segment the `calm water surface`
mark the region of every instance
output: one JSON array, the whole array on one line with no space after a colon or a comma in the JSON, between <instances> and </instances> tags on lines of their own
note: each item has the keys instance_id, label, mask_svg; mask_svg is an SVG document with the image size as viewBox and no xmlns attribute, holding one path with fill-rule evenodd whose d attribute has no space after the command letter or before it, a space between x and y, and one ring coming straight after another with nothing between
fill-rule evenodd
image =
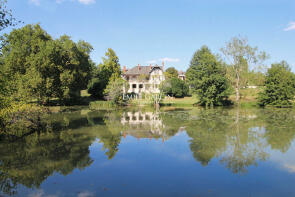
<instances>
[{"instance_id":1,"label":"calm water surface","mask_svg":"<svg viewBox=\"0 0 295 197\"><path fill-rule=\"evenodd\" d=\"M294 142L295 132L295 111L287 109L212 109L208 110L195 108L189 109L178 109L166 108L157 112L151 109L128 109L113 111L91 111L87 109L64 112L51 115L46 121L55 131L50 133L33 134L18 140L0 142L0 196L56 197L69 196L81 197L102 196L113 196L117 197L132 196L140 197L151 196L196 196L220 196L224 197L235 196L295 196L295 146Z\"/></svg>"}]
</instances>

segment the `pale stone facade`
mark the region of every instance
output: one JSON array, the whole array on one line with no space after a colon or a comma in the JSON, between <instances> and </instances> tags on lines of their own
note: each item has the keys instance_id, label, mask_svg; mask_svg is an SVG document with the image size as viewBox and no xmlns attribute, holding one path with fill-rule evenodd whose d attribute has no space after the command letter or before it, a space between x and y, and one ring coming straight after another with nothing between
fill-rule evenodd
<instances>
[{"instance_id":1,"label":"pale stone facade","mask_svg":"<svg viewBox=\"0 0 295 197\"><path fill-rule=\"evenodd\" d=\"M164 70L162 65L162 67L155 65L157 66L141 66L139 65L129 70L127 70L124 66L122 77L127 81L128 85L127 84L127 89L124 88L124 93L135 93L139 95L141 95L141 93L160 93L160 91L159 87L161 82L165 80L165 78L163 70Z\"/></svg>"}]
</instances>

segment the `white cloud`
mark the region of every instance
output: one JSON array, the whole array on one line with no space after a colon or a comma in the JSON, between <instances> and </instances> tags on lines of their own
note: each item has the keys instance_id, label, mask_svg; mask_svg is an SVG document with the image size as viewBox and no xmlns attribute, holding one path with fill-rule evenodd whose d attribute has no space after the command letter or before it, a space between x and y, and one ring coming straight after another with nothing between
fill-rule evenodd
<instances>
[{"instance_id":1,"label":"white cloud","mask_svg":"<svg viewBox=\"0 0 295 197\"><path fill-rule=\"evenodd\" d=\"M96 3L96 0L78 0L79 2L86 5Z\"/></svg>"},{"instance_id":2,"label":"white cloud","mask_svg":"<svg viewBox=\"0 0 295 197\"><path fill-rule=\"evenodd\" d=\"M29 2L38 6L40 5L40 0L29 0Z\"/></svg>"},{"instance_id":3,"label":"white cloud","mask_svg":"<svg viewBox=\"0 0 295 197\"><path fill-rule=\"evenodd\" d=\"M175 58L163 57L165 58L160 58L156 60L150 60L145 63L151 64L154 64L164 62L178 62L181 60L179 58Z\"/></svg>"},{"instance_id":4,"label":"white cloud","mask_svg":"<svg viewBox=\"0 0 295 197\"><path fill-rule=\"evenodd\" d=\"M177 58L170 58L166 57L164 58L160 58L159 61L170 62L178 62L181 60Z\"/></svg>"},{"instance_id":5,"label":"white cloud","mask_svg":"<svg viewBox=\"0 0 295 197\"><path fill-rule=\"evenodd\" d=\"M295 22L290 22L286 28L285 27L284 31L288 31L295 30Z\"/></svg>"}]
</instances>

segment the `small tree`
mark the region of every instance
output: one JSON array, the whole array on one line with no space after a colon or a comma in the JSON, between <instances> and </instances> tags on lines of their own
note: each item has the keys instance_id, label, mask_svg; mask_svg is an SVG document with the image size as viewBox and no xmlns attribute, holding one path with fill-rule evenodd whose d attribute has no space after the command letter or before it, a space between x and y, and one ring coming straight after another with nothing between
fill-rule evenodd
<instances>
[{"instance_id":1,"label":"small tree","mask_svg":"<svg viewBox=\"0 0 295 197\"><path fill-rule=\"evenodd\" d=\"M115 104L118 105L122 105L124 104L123 95L123 89L124 85L126 90L126 81L121 78L117 78L115 79L110 81L107 86L105 90L104 89L104 94L107 98L107 100L109 100Z\"/></svg>"},{"instance_id":2,"label":"small tree","mask_svg":"<svg viewBox=\"0 0 295 197\"><path fill-rule=\"evenodd\" d=\"M293 99L294 101L295 89L295 77L294 73L292 73L290 68L288 64L284 61L281 62L276 64L272 64L271 68L268 69L265 80L265 87L264 91L259 94L258 99L258 103L260 106L264 106L271 105L280 107L293 105L292 104Z\"/></svg>"},{"instance_id":3,"label":"small tree","mask_svg":"<svg viewBox=\"0 0 295 197\"><path fill-rule=\"evenodd\" d=\"M200 104L206 106L221 105L225 104L230 94L230 86L228 81L225 75L226 72L220 61L218 61L216 57L210 51L207 46L203 46L200 50L196 51L191 61L190 66L186 73L188 83L191 87L193 92L197 94L200 100Z\"/></svg>"},{"instance_id":4,"label":"small tree","mask_svg":"<svg viewBox=\"0 0 295 197\"><path fill-rule=\"evenodd\" d=\"M167 79L172 78L177 78L178 76L178 72L174 67L170 67L168 68L167 68L164 74L165 74L165 78Z\"/></svg>"},{"instance_id":5,"label":"small tree","mask_svg":"<svg viewBox=\"0 0 295 197\"><path fill-rule=\"evenodd\" d=\"M160 86L161 91L167 95L172 96L179 98L189 95L188 94L189 89L187 84L182 80L177 78L171 78L162 82L162 84Z\"/></svg>"}]
</instances>

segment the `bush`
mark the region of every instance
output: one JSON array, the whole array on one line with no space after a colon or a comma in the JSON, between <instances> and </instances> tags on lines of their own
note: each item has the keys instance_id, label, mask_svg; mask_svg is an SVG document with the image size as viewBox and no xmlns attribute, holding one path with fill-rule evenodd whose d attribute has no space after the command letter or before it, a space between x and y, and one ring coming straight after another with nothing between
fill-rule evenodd
<instances>
[{"instance_id":1,"label":"bush","mask_svg":"<svg viewBox=\"0 0 295 197\"><path fill-rule=\"evenodd\" d=\"M160 88L163 93L167 95L179 98L183 98L183 97L188 95L189 90L188 86L183 80L176 78L171 78L166 80L162 83Z\"/></svg>"},{"instance_id":2,"label":"bush","mask_svg":"<svg viewBox=\"0 0 295 197\"><path fill-rule=\"evenodd\" d=\"M261 106L265 106L269 105L273 106L282 107L291 106L294 99L295 91L295 75L292 73L290 68L288 64L284 61L280 63L276 64L272 64L271 68L268 71L266 75L265 84L265 88L260 94L259 92L258 100L258 104Z\"/></svg>"},{"instance_id":3,"label":"bush","mask_svg":"<svg viewBox=\"0 0 295 197\"><path fill-rule=\"evenodd\" d=\"M49 111L47 109L42 107L25 104L12 104L10 107L4 108L0 110L0 136L9 136L20 137L36 131L42 131L47 130L46 123L45 125L42 121L43 116Z\"/></svg>"}]
</instances>

